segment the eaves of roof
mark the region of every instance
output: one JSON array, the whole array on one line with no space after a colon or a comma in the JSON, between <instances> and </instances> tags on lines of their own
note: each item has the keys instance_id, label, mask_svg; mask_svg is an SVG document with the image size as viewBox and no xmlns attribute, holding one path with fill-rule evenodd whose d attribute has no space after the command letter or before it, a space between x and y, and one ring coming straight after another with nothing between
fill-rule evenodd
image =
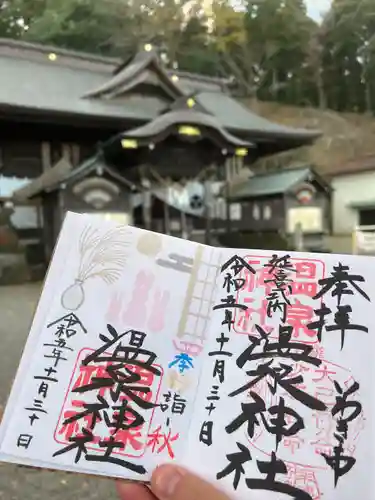
<instances>
[{"instance_id":1,"label":"eaves of roof","mask_svg":"<svg viewBox=\"0 0 375 500\"><path fill-rule=\"evenodd\" d=\"M44 114L112 120L115 125L129 121L142 123L155 119L163 110L165 103L156 97L144 95L134 95L121 99L86 99L81 97L94 88L98 88L106 83L110 77L114 66L112 59L109 65L104 58L91 56L85 59L82 54L74 53L74 58L70 51L61 51L61 60L49 61L48 54L52 48L38 46L38 49L30 45L20 47L20 42L7 41L6 45L0 39L0 108L11 113L13 108L19 112ZM196 87L197 99L217 120L219 125L236 135L244 134L247 140L274 143L276 151L311 143L321 134L317 131L290 128L271 122L255 114L225 93L216 91L201 91ZM18 56L14 57L5 51L10 48L17 51ZM195 76L197 83L199 78Z\"/></svg>"},{"instance_id":2,"label":"eaves of roof","mask_svg":"<svg viewBox=\"0 0 375 500\"><path fill-rule=\"evenodd\" d=\"M280 171L257 175L252 176L245 182L240 185L231 193L230 198L233 201L237 200L258 198L268 196L273 196L286 193L296 185L304 181L309 175L311 171L307 166L303 168L293 169L288 169Z\"/></svg>"}]
</instances>

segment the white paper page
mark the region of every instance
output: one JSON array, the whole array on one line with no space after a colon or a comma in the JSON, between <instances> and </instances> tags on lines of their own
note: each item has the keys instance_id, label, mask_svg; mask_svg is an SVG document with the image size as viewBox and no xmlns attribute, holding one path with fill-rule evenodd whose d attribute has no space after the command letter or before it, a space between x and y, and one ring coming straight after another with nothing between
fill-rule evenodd
<instances>
[{"instance_id":1,"label":"white paper page","mask_svg":"<svg viewBox=\"0 0 375 500\"><path fill-rule=\"evenodd\" d=\"M192 416L194 399L201 369L207 324L212 307L218 264L218 252L212 248L83 215L68 214L62 230L0 430L0 460L16 463L147 481L155 465L171 461L181 461L186 447L187 432Z\"/></svg>"},{"instance_id":2,"label":"white paper page","mask_svg":"<svg viewBox=\"0 0 375 500\"><path fill-rule=\"evenodd\" d=\"M369 499L374 497L373 417L374 413L374 345L375 259L371 257L301 254L281 252L277 252L273 268L273 252L224 249L221 264L228 268L219 275L215 305L228 306L234 302L237 306L213 310L207 353L196 400L185 465L194 471L198 456L200 473L232 496L263 500L294 498L298 500L352 500L354 494ZM320 341L312 323L318 321L319 308L327 313ZM346 319L352 326L345 328L343 339L337 323ZM232 256L240 257L230 264Z\"/></svg>"}]
</instances>

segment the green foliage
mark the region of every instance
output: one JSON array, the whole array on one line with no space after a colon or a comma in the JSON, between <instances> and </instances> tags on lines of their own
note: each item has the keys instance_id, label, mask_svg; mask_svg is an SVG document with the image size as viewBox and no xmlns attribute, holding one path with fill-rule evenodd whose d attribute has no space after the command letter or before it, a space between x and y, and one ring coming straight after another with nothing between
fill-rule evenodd
<instances>
[{"instance_id":1,"label":"green foliage","mask_svg":"<svg viewBox=\"0 0 375 500\"><path fill-rule=\"evenodd\" d=\"M331 9L321 23L317 24L307 16L304 0L213 0L211 12L203 10L207 2L199 0L0 0L0 36L17 38L106 55L113 55L126 58L142 44L152 42L168 55L169 62L183 70L221 76L233 77L236 91L243 96L298 105L311 105L343 111L375 111L375 0L333 0Z\"/></svg>"},{"instance_id":2,"label":"green foliage","mask_svg":"<svg viewBox=\"0 0 375 500\"><path fill-rule=\"evenodd\" d=\"M125 49L133 50L136 37L127 6L115 0L44 0L42 9L37 12L29 12L28 27L23 39L50 44L66 48L96 53L113 55L118 54ZM117 39L119 33L125 34L121 41Z\"/></svg>"},{"instance_id":3,"label":"green foliage","mask_svg":"<svg viewBox=\"0 0 375 500\"><path fill-rule=\"evenodd\" d=\"M0 0L0 37L9 38L18 38L22 35L23 31L23 26L22 15L17 5L12 4L5 0Z\"/></svg>"}]
</instances>

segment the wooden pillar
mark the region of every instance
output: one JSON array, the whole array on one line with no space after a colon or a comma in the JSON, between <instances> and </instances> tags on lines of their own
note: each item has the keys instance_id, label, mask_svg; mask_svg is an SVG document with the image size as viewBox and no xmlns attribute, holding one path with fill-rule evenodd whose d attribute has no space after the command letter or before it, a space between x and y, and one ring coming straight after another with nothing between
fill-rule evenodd
<instances>
[{"instance_id":1,"label":"wooden pillar","mask_svg":"<svg viewBox=\"0 0 375 500\"><path fill-rule=\"evenodd\" d=\"M57 236L59 233L61 229L65 216L65 207L66 185L62 184L58 192L58 198L57 202L58 202L57 210L56 225L59 227L55 227L54 232L55 243L57 240Z\"/></svg>"},{"instance_id":2,"label":"wooden pillar","mask_svg":"<svg viewBox=\"0 0 375 500\"><path fill-rule=\"evenodd\" d=\"M41 152L42 168L43 172L51 168L52 167L51 150L51 144L48 142L42 142L41 147Z\"/></svg>"},{"instance_id":3,"label":"wooden pillar","mask_svg":"<svg viewBox=\"0 0 375 500\"><path fill-rule=\"evenodd\" d=\"M79 165L80 161L80 148L79 144L72 144L71 147L71 153L72 159L71 157L73 167L75 167Z\"/></svg>"},{"instance_id":4,"label":"wooden pillar","mask_svg":"<svg viewBox=\"0 0 375 500\"><path fill-rule=\"evenodd\" d=\"M230 182L232 177L231 174L231 169L233 164L234 158L230 158L226 160L225 167L225 190L226 212L226 227L228 235L231 231L231 215L229 199L230 191Z\"/></svg>"},{"instance_id":5,"label":"wooden pillar","mask_svg":"<svg viewBox=\"0 0 375 500\"><path fill-rule=\"evenodd\" d=\"M37 221L37 226L39 230L42 230L43 228L43 221L42 204L42 200L38 200L36 203Z\"/></svg>"},{"instance_id":6,"label":"wooden pillar","mask_svg":"<svg viewBox=\"0 0 375 500\"><path fill-rule=\"evenodd\" d=\"M169 207L168 203L164 202L163 204L164 214L164 232L166 235L170 235L170 218Z\"/></svg>"},{"instance_id":7,"label":"wooden pillar","mask_svg":"<svg viewBox=\"0 0 375 500\"><path fill-rule=\"evenodd\" d=\"M151 230L152 216L152 201L151 188L151 184L148 178L144 177L140 180L143 188L143 201L142 205L143 211L143 221L145 229Z\"/></svg>"},{"instance_id":8,"label":"wooden pillar","mask_svg":"<svg viewBox=\"0 0 375 500\"><path fill-rule=\"evenodd\" d=\"M301 252L305 251L304 248L304 238L303 229L301 223L298 223L294 229L293 238L293 244L294 248L292 248L296 251Z\"/></svg>"},{"instance_id":9,"label":"wooden pillar","mask_svg":"<svg viewBox=\"0 0 375 500\"><path fill-rule=\"evenodd\" d=\"M208 245L212 244L211 243L212 220L212 208L211 210L212 203L212 199L211 184L209 180L206 180L204 184L205 189L204 194L205 192L205 215L206 219L205 238L205 243Z\"/></svg>"},{"instance_id":10,"label":"wooden pillar","mask_svg":"<svg viewBox=\"0 0 375 500\"><path fill-rule=\"evenodd\" d=\"M61 147L61 151L62 157L63 158L68 162L71 163L72 160L71 155L71 149L70 144L64 143L63 143Z\"/></svg>"},{"instance_id":11,"label":"wooden pillar","mask_svg":"<svg viewBox=\"0 0 375 500\"><path fill-rule=\"evenodd\" d=\"M186 216L185 212L182 211L180 212L181 216L181 237L184 239L188 239L188 235L187 224Z\"/></svg>"},{"instance_id":12,"label":"wooden pillar","mask_svg":"<svg viewBox=\"0 0 375 500\"><path fill-rule=\"evenodd\" d=\"M46 200L45 202L44 195L41 199L41 204L40 208L42 216L42 229L44 249L45 258L48 264L52 254L52 243L50 237L51 233L48 226L49 224L48 218L46 217L47 211ZM44 172L48 170L52 167L51 154L51 145L48 141L41 142L41 155L42 171Z\"/></svg>"}]
</instances>

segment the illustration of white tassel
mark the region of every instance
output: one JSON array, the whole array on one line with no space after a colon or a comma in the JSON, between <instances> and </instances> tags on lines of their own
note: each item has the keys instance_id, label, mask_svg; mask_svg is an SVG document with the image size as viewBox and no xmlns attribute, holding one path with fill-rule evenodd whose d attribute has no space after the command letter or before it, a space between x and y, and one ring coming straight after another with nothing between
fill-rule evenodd
<instances>
[{"instance_id":1,"label":"illustration of white tassel","mask_svg":"<svg viewBox=\"0 0 375 500\"><path fill-rule=\"evenodd\" d=\"M95 278L99 278L108 284L113 284L120 276L127 261L126 248L130 243L123 238L129 234L127 227L123 227L113 228L102 236L98 235L98 230L92 230L89 226L83 232L81 236L79 245L80 257L80 263L77 277L74 281L63 293L61 297L61 303L65 310L76 311L83 305L85 298L85 290L84 285L90 279Z\"/></svg>"},{"instance_id":2,"label":"illustration of white tassel","mask_svg":"<svg viewBox=\"0 0 375 500\"><path fill-rule=\"evenodd\" d=\"M85 296L83 285L83 281L77 279L74 284L71 285L66 289L61 298L61 303L63 307L67 310L74 311L78 310L84 302Z\"/></svg>"}]
</instances>

